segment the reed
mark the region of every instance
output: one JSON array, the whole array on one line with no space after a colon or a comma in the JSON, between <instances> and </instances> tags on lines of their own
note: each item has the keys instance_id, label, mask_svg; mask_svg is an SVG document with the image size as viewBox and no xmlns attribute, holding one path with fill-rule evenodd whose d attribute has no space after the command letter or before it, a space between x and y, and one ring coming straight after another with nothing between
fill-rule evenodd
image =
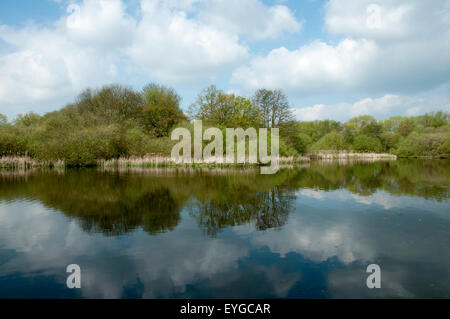
<instances>
[{"instance_id":1,"label":"reed","mask_svg":"<svg viewBox=\"0 0 450 319\"><path fill-rule=\"evenodd\" d=\"M308 154L306 156L313 160L357 160L368 161L389 160L397 160L397 156L392 154L384 153L359 153L351 151L336 151L322 150L320 151L315 151Z\"/></svg>"},{"instance_id":2,"label":"reed","mask_svg":"<svg viewBox=\"0 0 450 319\"><path fill-rule=\"evenodd\" d=\"M174 161L170 156L157 155L148 155L141 157L123 157L109 160L101 159L96 161L96 165L100 168L105 169L119 169L168 168L178 168L182 167L189 168L237 168L256 167L262 165L261 163L223 163L219 157L211 157L199 163ZM396 156L391 154L361 153L357 153L349 151L343 151L339 152L333 151L315 151L304 156L290 157L279 157L279 165L287 166L292 165L294 166L309 163L313 160L349 160L368 161L391 160L397 160ZM0 158L0 169L25 170L36 168L49 168L64 169L66 166L64 160L49 161L51 160L39 160L26 156L6 156Z\"/></svg>"},{"instance_id":3,"label":"reed","mask_svg":"<svg viewBox=\"0 0 450 319\"><path fill-rule=\"evenodd\" d=\"M0 158L0 168L4 169L21 170L26 170L36 168L64 168L65 164L63 160L51 161L47 161L49 160L43 161L39 160L26 156L5 156Z\"/></svg>"}]
</instances>

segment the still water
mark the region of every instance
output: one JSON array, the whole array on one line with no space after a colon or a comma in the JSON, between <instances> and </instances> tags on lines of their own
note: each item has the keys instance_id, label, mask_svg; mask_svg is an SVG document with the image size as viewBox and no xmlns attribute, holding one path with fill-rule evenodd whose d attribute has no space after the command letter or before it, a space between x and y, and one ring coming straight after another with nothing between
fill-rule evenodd
<instances>
[{"instance_id":1,"label":"still water","mask_svg":"<svg viewBox=\"0 0 450 319\"><path fill-rule=\"evenodd\" d=\"M283 170L272 176L261 176L258 170L188 170L184 169L120 171L80 170L20 172L0 171L0 298L349 298L450 298L450 166L448 161L433 160L345 164L314 163L305 167ZM81 289L68 289L66 268L70 263L81 266ZM368 289L366 268L369 264L378 264L381 269L381 289Z\"/></svg>"}]
</instances>

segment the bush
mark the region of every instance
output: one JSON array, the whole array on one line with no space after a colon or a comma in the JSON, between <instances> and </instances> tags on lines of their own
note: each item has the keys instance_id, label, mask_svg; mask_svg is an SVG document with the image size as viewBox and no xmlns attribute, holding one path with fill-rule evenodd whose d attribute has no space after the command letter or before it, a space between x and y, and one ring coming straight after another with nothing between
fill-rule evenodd
<instances>
[{"instance_id":1,"label":"bush","mask_svg":"<svg viewBox=\"0 0 450 319\"><path fill-rule=\"evenodd\" d=\"M312 139L307 135L302 133L299 133L291 138L291 142L293 147L299 154L305 154L312 143Z\"/></svg>"},{"instance_id":2,"label":"bush","mask_svg":"<svg viewBox=\"0 0 450 319\"><path fill-rule=\"evenodd\" d=\"M354 138L354 141L353 146L354 150L361 152L373 152L378 153L382 151L382 145L379 139L377 138L365 135L359 135Z\"/></svg>"},{"instance_id":3,"label":"bush","mask_svg":"<svg viewBox=\"0 0 450 319\"><path fill-rule=\"evenodd\" d=\"M144 88L143 95L145 106L142 111L141 122L146 131L157 137L167 136L172 128L178 123L185 119L185 117L179 106L181 99L173 89L154 84L150 84Z\"/></svg>"},{"instance_id":4,"label":"bush","mask_svg":"<svg viewBox=\"0 0 450 319\"><path fill-rule=\"evenodd\" d=\"M332 131L324 136L318 141L312 145L311 149L314 150L343 150L347 149L347 146L344 135L335 131Z\"/></svg>"},{"instance_id":5,"label":"bush","mask_svg":"<svg viewBox=\"0 0 450 319\"><path fill-rule=\"evenodd\" d=\"M13 126L7 124L0 126L0 156L9 155L24 155L26 151L26 146L22 137L19 129Z\"/></svg>"},{"instance_id":6,"label":"bush","mask_svg":"<svg viewBox=\"0 0 450 319\"><path fill-rule=\"evenodd\" d=\"M381 134L381 142L383 146L383 150L388 152L397 148L398 144L400 140L400 136L397 134L393 132L388 131Z\"/></svg>"},{"instance_id":7,"label":"bush","mask_svg":"<svg viewBox=\"0 0 450 319\"><path fill-rule=\"evenodd\" d=\"M421 134L416 132L412 132L409 136L405 138L400 142L398 147L395 152L398 156L403 157L409 157L432 156L450 156L450 136L448 133L447 136L439 134Z\"/></svg>"}]
</instances>

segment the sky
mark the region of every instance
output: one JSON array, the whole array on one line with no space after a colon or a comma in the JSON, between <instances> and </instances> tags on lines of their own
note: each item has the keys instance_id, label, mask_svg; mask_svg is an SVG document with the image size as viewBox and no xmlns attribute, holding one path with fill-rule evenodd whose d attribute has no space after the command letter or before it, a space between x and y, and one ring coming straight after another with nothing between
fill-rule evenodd
<instances>
[{"instance_id":1,"label":"sky","mask_svg":"<svg viewBox=\"0 0 450 319\"><path fill-rule=\"evenodd\" d=\"M0 5L0 112L12 120L18 115L32 111L41 114L59 109L72 102L86 87L97 88L110 84L122 84L139 90L151 81L174 88L182 97L182 108L186 110L202 89L212 84L225 91L249 97L259 88L280 89L286 93L298 120L313 120L330 119L344 121L361 114L369 114L380 120L396 115L411 116L439 110L450 111L450 0L224 0L1 0Z\"/></svg>"}]
</instances>

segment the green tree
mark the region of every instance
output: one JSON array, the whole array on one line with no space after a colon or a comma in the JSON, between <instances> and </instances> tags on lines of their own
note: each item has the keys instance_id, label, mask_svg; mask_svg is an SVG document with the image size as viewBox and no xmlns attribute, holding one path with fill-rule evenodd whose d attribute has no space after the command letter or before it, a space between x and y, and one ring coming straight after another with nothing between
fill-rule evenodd
<instances>
[{"instance_id":1,"label":"green tree","mask_svg":"<svg viewBox=\"0 0 450 319\"><path fill-rule=\"evenodd\" d=\"M259 109L255 107L252 101L244 97L231 94L225 94L222 90L218 90L215 86L211 86L201 91L195 103L190 108L189 112L191 118L206 121L214 125L225 127L259 127L261 120L261 114Z\"/></svg>"},{"instance_id":2,"label":"green tree","mask_svg":"<svg viewBox=\"0 0 450 319\"><path fill-rule=\"evenodd\" d=\"M324 136L311 147L312 150L343 150L347 149L347 143L346 143L344 135L338 132L334 131L332 131Z\"/></svg>"},{"instance_id":3,"label":"green tree","mask_svg":"<svg viewBox=\"0 0 450 319\"><path fill-rule=\"evenodd\" d=\"M142 111L142 122L143 126L148 132L157 137L167 136L172 128L178 123L186 119L186 118L180 108L181 97L171 88L169 88L155 84L150 84L145 87L142 94L145 105Z\"/></svg>"},{"instance_id":4,"label":"green tree","mask_svg":"<svg viewBox=\"0 0 450 319\"><path fill-rule=\"evenodd\" d=\"M0 113L0 125L6 125L8 122L7 116Z\"/></svg>"},{"instance_id":5,"label":"green tree","mask_svg":"<svg viewBox=\"0 0 450 319\"><path fill-rule=\"evenodd\" d=\"M120 85L112 85L108 86L105 86L99 90L88 89L80 94L74 106L82 113L91 112L96 116L96 120L104 124L122 123L128 120L137 118L141 111L143 106L143 100L141 94L135 92L130 88L124 87Z\"/></svg>"},{"instance_id":6,"label":"green tree","mask_svg":"<svg viewBox=\"0 0 450 319\"><path fill-rule=\"evenodd\" d=\"M258 127L261 122L260 110L256 108L250 100L244 97L231 95L232 105L231 116L228 123L226 122L227 126L232 127L240 127L244 128L253 127Z\"/></svg>"},{"instance_id":7,"label":"green tree","mask_svg":"<svg viewBox=\"0 0 450 319\"><path fill-rule=\"evenodd\" d=\"M387 131L382 133L380 137L381 141L384 151L390 152L390 151L395 149L398 145L401 136L398 134L394 132L390 131Z\"/></svg>"},{"instance_id":8,"label":"green tree","mask_svg":"<svg viewBox=\"0 0 450 319\"><path fill-rule=\"evenodd\" d=\"M365 152L374 152L378 153L382 151L382 147L381 143L379 139L371 136L363 135L357 135L354 139L353 147L356 151Z\"/></svg>"},{"instance_id":9,"label":"green tree","mask_svg":"<svg viewBox=\"0 0 450 319\"><path fill-rule=\"evenodd\" d=\"M298 128L299 132L307 135L311 137L314 143L330 132L334 131L342 133L343 131L343 125L337 121L329 120L322 120L324 121L304 122L298 122Z\"/></svg>"},{"instance_id":10,"label":"green tree","mask_svg":"<svg viewBox=\"0 0 450 319\"><path fill-rule=\"evenodd\" d=\"M253 102L260 111L263 121L263 125L266 127L275 127L287 122L293 120L293 114L290 108L287 96L280 90L274 90L260 89L256 91L253 97Z\"/></svg>"},{"instance_id":11,"label":"green tree","mask_svg":"<svg viewBox=\"0 0 450 319\"><path fill-rule=\"evenodd\" d=\"M450 115L447 112L440 111L433 113L429 113L418 117L418 123L425 127L432 127L436 128L444 126L449 124L450 119Z\"/></svg>"},{"instance_id":12,"label":"green tree","mask_svg":"<svg viewBox=\"0 0 450 319\"><path fill-rule=\"evenodd\" d=\"M353 143L354 137L361 134L374 135L379 134L382 126L378 127L377 122L372 116L368 115L362 115L353 118L344 124L344 132L346 139L349 143Z\"/></svg>"}]
</instances>

